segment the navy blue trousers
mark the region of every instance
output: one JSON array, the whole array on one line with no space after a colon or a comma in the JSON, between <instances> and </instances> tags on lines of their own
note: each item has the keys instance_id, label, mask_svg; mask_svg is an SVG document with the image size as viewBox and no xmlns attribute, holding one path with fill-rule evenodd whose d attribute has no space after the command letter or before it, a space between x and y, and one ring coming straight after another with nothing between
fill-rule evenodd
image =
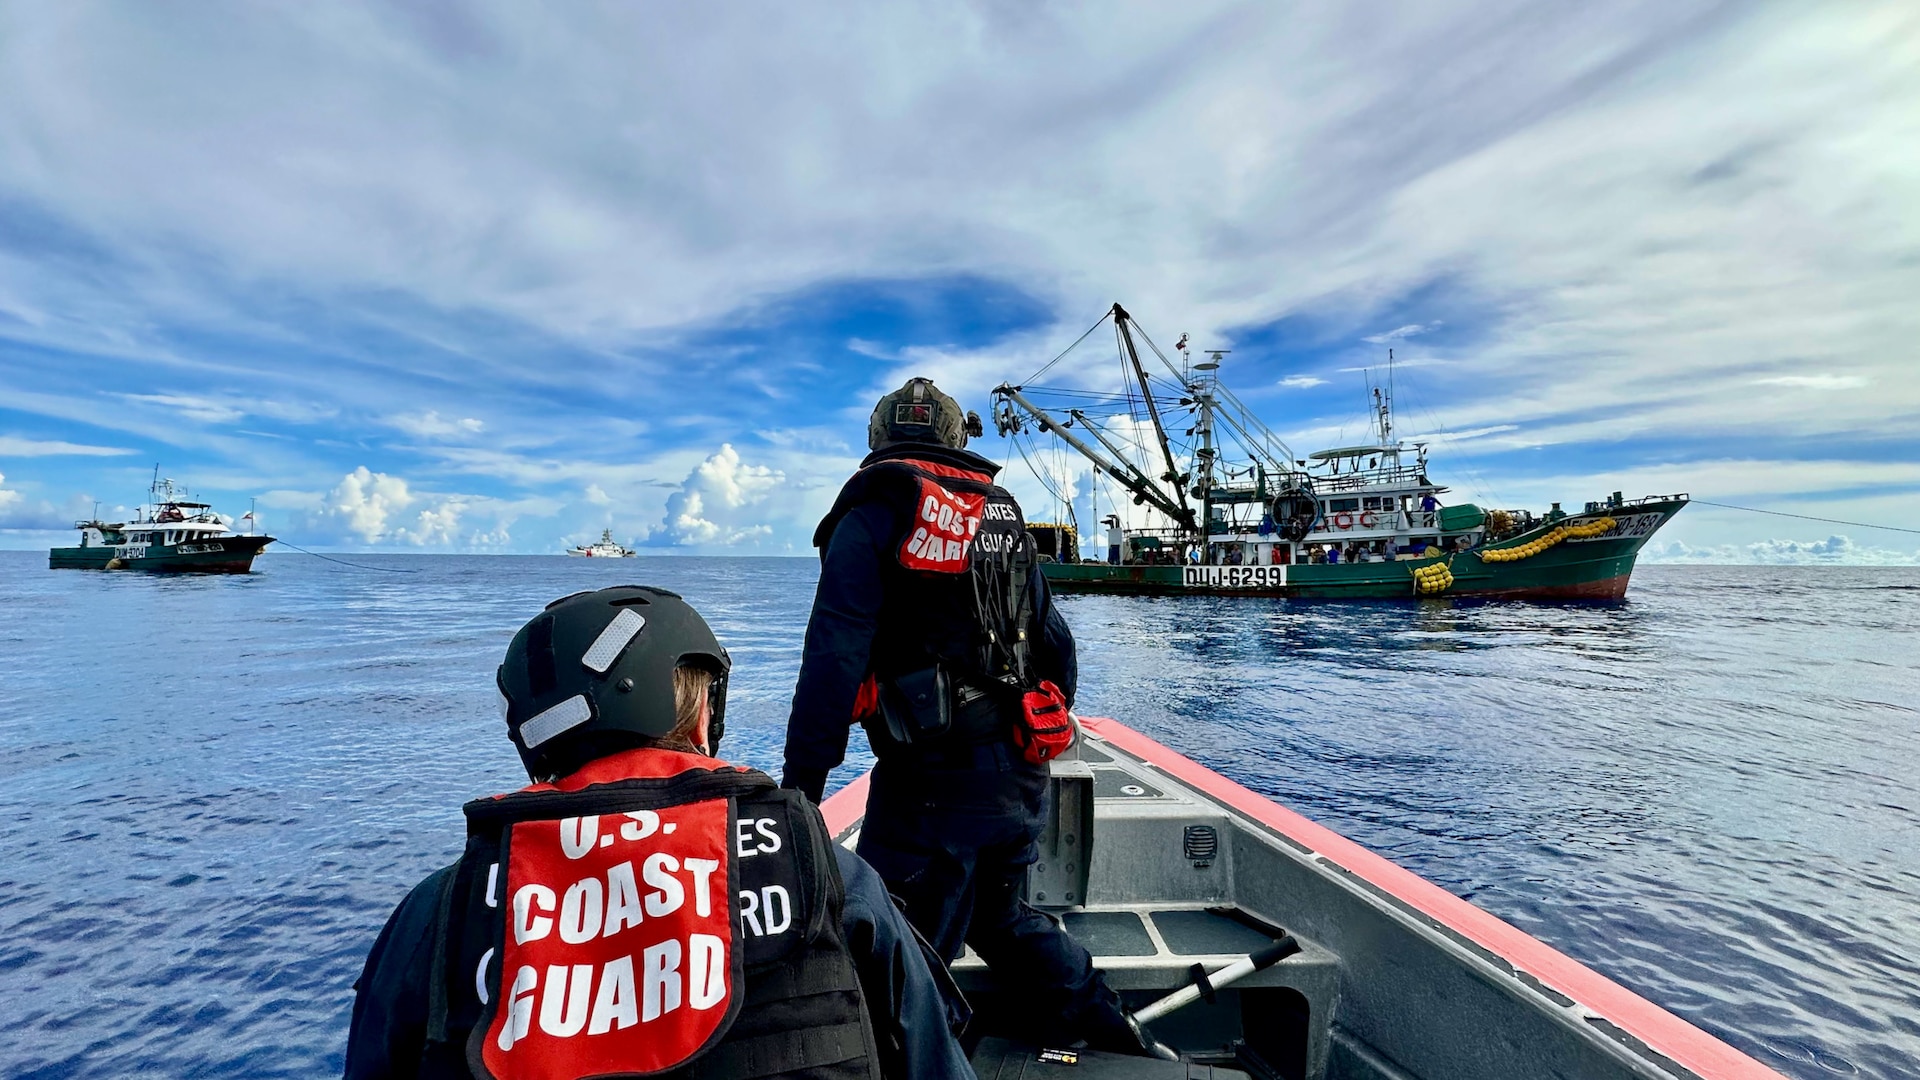
<instances>
[{"instance_id":1,"label":"navy blue trousers","mask_svg":"<svg viewBox=\"0 0 1920 1080\"><path fill-rule=\"evenodd\" d=\"M1118 998L1093 967L1090 954L1055 922L1029 906L1021 896L1027 868L1037 859L1045 786L1044 772L921 769L879 764L857 848L904 906L906 917L944 960L955 961L967 944L983 959L1009 997L1009 1010L1056 1034L1102 1040L1125 1022Z\"/></svg>"}]
</instances>

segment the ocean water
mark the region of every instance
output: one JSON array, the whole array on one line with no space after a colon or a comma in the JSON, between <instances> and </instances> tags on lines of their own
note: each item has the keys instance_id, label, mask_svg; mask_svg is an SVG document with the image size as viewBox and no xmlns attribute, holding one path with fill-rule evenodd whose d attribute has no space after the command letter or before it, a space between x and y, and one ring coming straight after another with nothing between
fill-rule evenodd
<instances>
[{"instance_id":1,"label":"ocean water","mask_svg":"<svg viewBox=\"0 0 1920 1080\"><path fill-rule=\"evenodd\" d=\"M1920 570L1642 567L1626 604L1578 607L1485 603L1306 604L1255 600L1068 598L1062 604L1082 643L1082 712L1109 714L1431 878L1795 1077L1920 1077L1920 592ZM362 557L391 572L357 570L288 552L263 557L250 577L173 578L47 570L40 552L0 552L0 997L12 1036L0 1043L0 1077L313 1076L339 1072L355 979L373 936L408 887L459 851L462 801L524 783L500 723L491 673L512 631L546 602L571 591L630 580L682 591L708 615L736 657L726 754L774 772L817 564L807 559Z\"/></svg>"}]
</instances>

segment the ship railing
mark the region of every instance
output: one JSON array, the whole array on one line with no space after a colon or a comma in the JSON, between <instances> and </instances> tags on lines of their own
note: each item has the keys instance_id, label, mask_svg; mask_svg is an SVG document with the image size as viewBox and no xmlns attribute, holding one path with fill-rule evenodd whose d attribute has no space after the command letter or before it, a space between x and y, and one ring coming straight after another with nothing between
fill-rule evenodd
<instances>
[{"instance_id":1,"label":"ship railing","mask_svg":"<svg viewBox=\"0 0 1920 1080\"><path fill-rule=\"evenodd\" d=\"M1387 485L1431 486L1425 481L1422 468L1415 466L1395 466L1397 467L1368 469L1357 473L1322 475L1313 477L1313 486L1316 493L1340 492Z\"/></svg>"}]
</instances>

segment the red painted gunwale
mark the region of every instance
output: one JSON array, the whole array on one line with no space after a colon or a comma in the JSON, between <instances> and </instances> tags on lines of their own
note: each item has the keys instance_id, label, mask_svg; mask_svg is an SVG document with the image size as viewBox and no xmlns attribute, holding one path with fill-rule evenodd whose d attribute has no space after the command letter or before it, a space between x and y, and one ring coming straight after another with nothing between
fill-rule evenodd
<instances>
[{"instance_id":1,"label":"red painted gunwale","mask_svg":"<svg viewBox=\"0 0 1920 1080\"><path fill-rule=\"evenodd\" d=\"M1698 1074L1704 1080L1785 1080L1782 1074L1485 911L1338 834L1209 769L1117 721L1107 718L1079 717L1082 725L1108 742L1238 812L1294 840L1478 944L1638 1038L1649 1047ZM864 813L870 777L864 774L821 804L830 833L838 838L857 825Z\"/></svg>"}]
</instances>

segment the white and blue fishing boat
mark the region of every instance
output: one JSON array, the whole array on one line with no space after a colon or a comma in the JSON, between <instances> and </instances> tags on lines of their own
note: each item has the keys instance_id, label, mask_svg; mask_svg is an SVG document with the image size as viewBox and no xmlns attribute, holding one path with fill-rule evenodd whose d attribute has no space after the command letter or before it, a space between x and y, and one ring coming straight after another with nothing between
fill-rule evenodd
<instances>
[{"instance_id":1,"label":"white and blue fishing boat","mask_svg":"<svg viewBox=\"0 0 1920 1080\"><path fill-rule=\"evenodd\" d=\"M96 518L74 523L81 535L79 545L49 549L49 569L125 570L168 573L248 573L255 556L275 538L264 534L238 533L207 503L193 500L173 479L158 477L157 472L150 488L150 502L137 508L134 520L110 523ZM245 518L250 528L256 517L251 510Z\"/></svg>"}]
</instances>

